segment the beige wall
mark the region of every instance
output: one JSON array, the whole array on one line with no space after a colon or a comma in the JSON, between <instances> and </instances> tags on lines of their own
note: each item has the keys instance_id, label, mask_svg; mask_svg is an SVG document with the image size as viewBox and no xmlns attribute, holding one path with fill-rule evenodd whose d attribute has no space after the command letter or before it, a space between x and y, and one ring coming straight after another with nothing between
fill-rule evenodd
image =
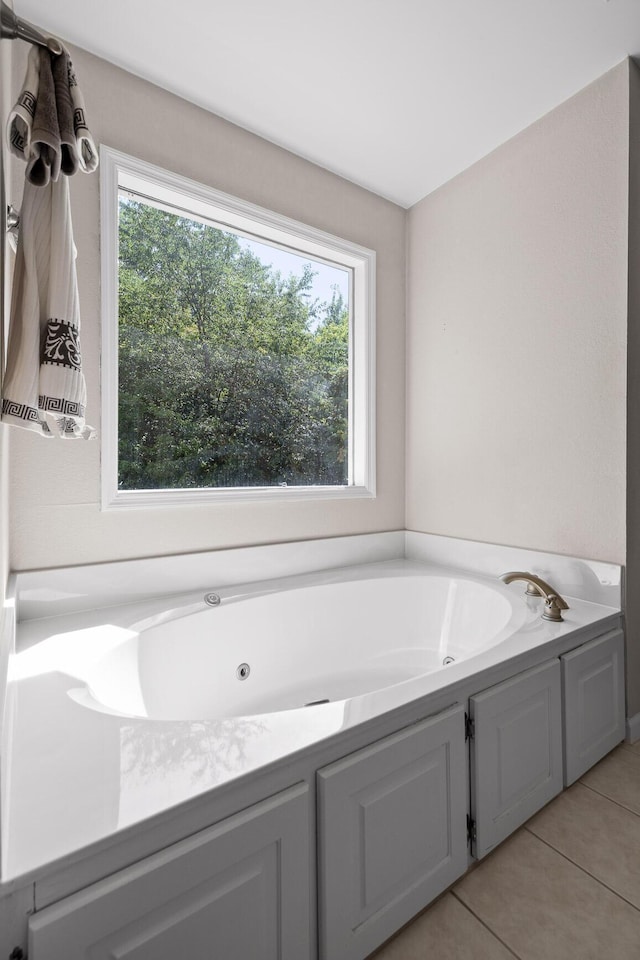
<instances>
[{"instance_id":1,"label":"beige wall","mask_svg":"<svg viewBox=\"0 0 640 960\"><path fill-rule=\"evenodd\" d=\"M405 210L392 204L87 53L75 51L74 60L86 100L90 125L97 141L360 244L377 250L378 397L377 404L378 497L374 500L275 504L243 504L109 512L100 511L100 442L57 443L17 430L12 437L12 503L11 560L15 570L198 550L282 540L369 532L402 528L404 515L404 356ZM99 367L100 331L99 212L99 176L77 175L71 185L82 316L82 343L88 390L87 421L100 428ZM14 75L16 88L23 76L26 50L22 50Z\"/></svg>"},{"instance_id":2,"label":"beige wall","mask_svg":"<svg viewBox=\"0 0 640 960\"><path fill-rule=\"evenodd\" d=\"M625 62L412 208L409 217L407 365L407 453L406 525L410 529L625 563L625 496L628 156L628 66Z\"/></svg>"}]
</instances>

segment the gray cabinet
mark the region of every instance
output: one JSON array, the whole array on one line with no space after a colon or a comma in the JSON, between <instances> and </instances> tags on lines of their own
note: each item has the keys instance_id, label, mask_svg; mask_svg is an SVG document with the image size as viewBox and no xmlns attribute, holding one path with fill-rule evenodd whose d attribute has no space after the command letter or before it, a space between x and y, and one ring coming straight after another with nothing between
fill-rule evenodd
<instances>
[{"instance_id":1,"label":"gray cabinet","mask_svg":"<svg viewBox=\"0 0 640 960\"><path fill-rule=\"evenodd\" d=\"M565 723L564 728L564 782L567 787L625 738L624 662L624 643L622 630L616 630L580 647L561 657Z\"/></svg>"},{"instance_id":2,"label":"gray cabinet","mask_svg":"<svg viewBox=\"0 0 640 960\"><path fill-rule=\"evenodd\" d=\"M527 671L471 697L469 702L473 731L470 756L472 817L474 822L473 856L481 858L563 789L562 726L560 664L557 659Z\"/></svg>"},{"instance_id":3,"label":"gray cabinet","mask_svg":"<svg viewBox=\"0 0 640 960\"><path fill-rule=\"evenodd\" d=\"M320 960L356 960L369 954L464 872L467 866L466 820L468 788L463 706L458 706L425 720L318 771L319 893Z\"/></svg>"},{"instance_id":4,"label":"gray cabinet","mask_svg":"<svg viewBox=\"0 0 640 960\"><path fill-rule=\"evenodd\" d=\"M29 922L29 960L170 960L187 956L192 960L309 960L311 953L309 921L308 788L301 783L171 847L34 915Z\"/></svg>"},{"instance_id":5,"label":"gray cabinet","mask_svg":"<svg viewBox=\"0 0 640 960\"><path fill-rule=\"evenodd\" d=\"M624 738L623 636L617 629L566 654L470 696L468 724L463 705L455 705L315 771L315 765L291 774L291 779L317 778L318 944L311 923L310 899L316 891L310 872L309 839L312 834L308 783L300 783L30 916L28 947L30 960L173 960L178 956L210 960L363 960L466 871L468 863L468 821L470 785L472 855L481 859L553 797L571 783Z\"/></svg>"}]
</instances>

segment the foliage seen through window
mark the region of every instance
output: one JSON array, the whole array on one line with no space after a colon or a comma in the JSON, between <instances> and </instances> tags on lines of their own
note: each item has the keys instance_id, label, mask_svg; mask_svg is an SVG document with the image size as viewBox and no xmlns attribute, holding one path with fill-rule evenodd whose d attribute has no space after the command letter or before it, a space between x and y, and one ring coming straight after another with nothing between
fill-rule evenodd
<instances>
[{"instance_id":1,"label":"foliage seen through window","mask_svg":"<svg viewBox=\"0 0 640 960\"><path fill-rule=\"evenodd\" d=\"M119 206L119 396L118 487L123 490L294 485L345 485L348 478L349 305L343 293L345 270L335 267L336 283L326 288L329 296L321 297L313 284L317 272L307 256L298 272L285 274L274 266L269 245L245 241L241 236L168 211L123 194Z\"/></svg>"}]
</instances>

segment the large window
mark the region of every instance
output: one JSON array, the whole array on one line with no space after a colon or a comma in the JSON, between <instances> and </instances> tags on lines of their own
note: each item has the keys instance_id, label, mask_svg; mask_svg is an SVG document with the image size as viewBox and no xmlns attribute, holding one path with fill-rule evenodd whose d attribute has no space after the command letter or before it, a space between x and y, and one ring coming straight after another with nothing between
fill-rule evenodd
<instances>
[{"instance_id":1,"label":"large window","mask_svg":"<svg viewBox=\"0 0 640 960\"><path fill-rule=\"evenodd\" d=\"M375 254L367 250L110 150L102 149L103 333L103 507L135 506L210 499L374 496L374 316Z\"/></svg>"}]
</instances>

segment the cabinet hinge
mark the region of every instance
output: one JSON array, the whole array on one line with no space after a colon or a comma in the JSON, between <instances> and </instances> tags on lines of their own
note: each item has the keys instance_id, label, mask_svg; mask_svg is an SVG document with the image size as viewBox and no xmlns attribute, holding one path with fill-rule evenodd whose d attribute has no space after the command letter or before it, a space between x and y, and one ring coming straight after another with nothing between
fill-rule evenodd
<instances>
[{"instance_id":1,"label":"cabinet hinge","mask_svg":"<svg viewBox=\"0 0 640 960\"><path fill-rule=\"evenodd\" d=\"M476 840L476 823L474 819L467 813L467 842L470 843Z\"/></svg>"},{"instance_id":2,"label":"cabinet hinge","mask_svg":"<svg viewBox=\"0 0 640 960\"><path fill-rule=\"evenodd\" d=\"M475 738L475 723L473 719L465 711L465 741L471 739Z\"/></svg>"}]
</instances>

